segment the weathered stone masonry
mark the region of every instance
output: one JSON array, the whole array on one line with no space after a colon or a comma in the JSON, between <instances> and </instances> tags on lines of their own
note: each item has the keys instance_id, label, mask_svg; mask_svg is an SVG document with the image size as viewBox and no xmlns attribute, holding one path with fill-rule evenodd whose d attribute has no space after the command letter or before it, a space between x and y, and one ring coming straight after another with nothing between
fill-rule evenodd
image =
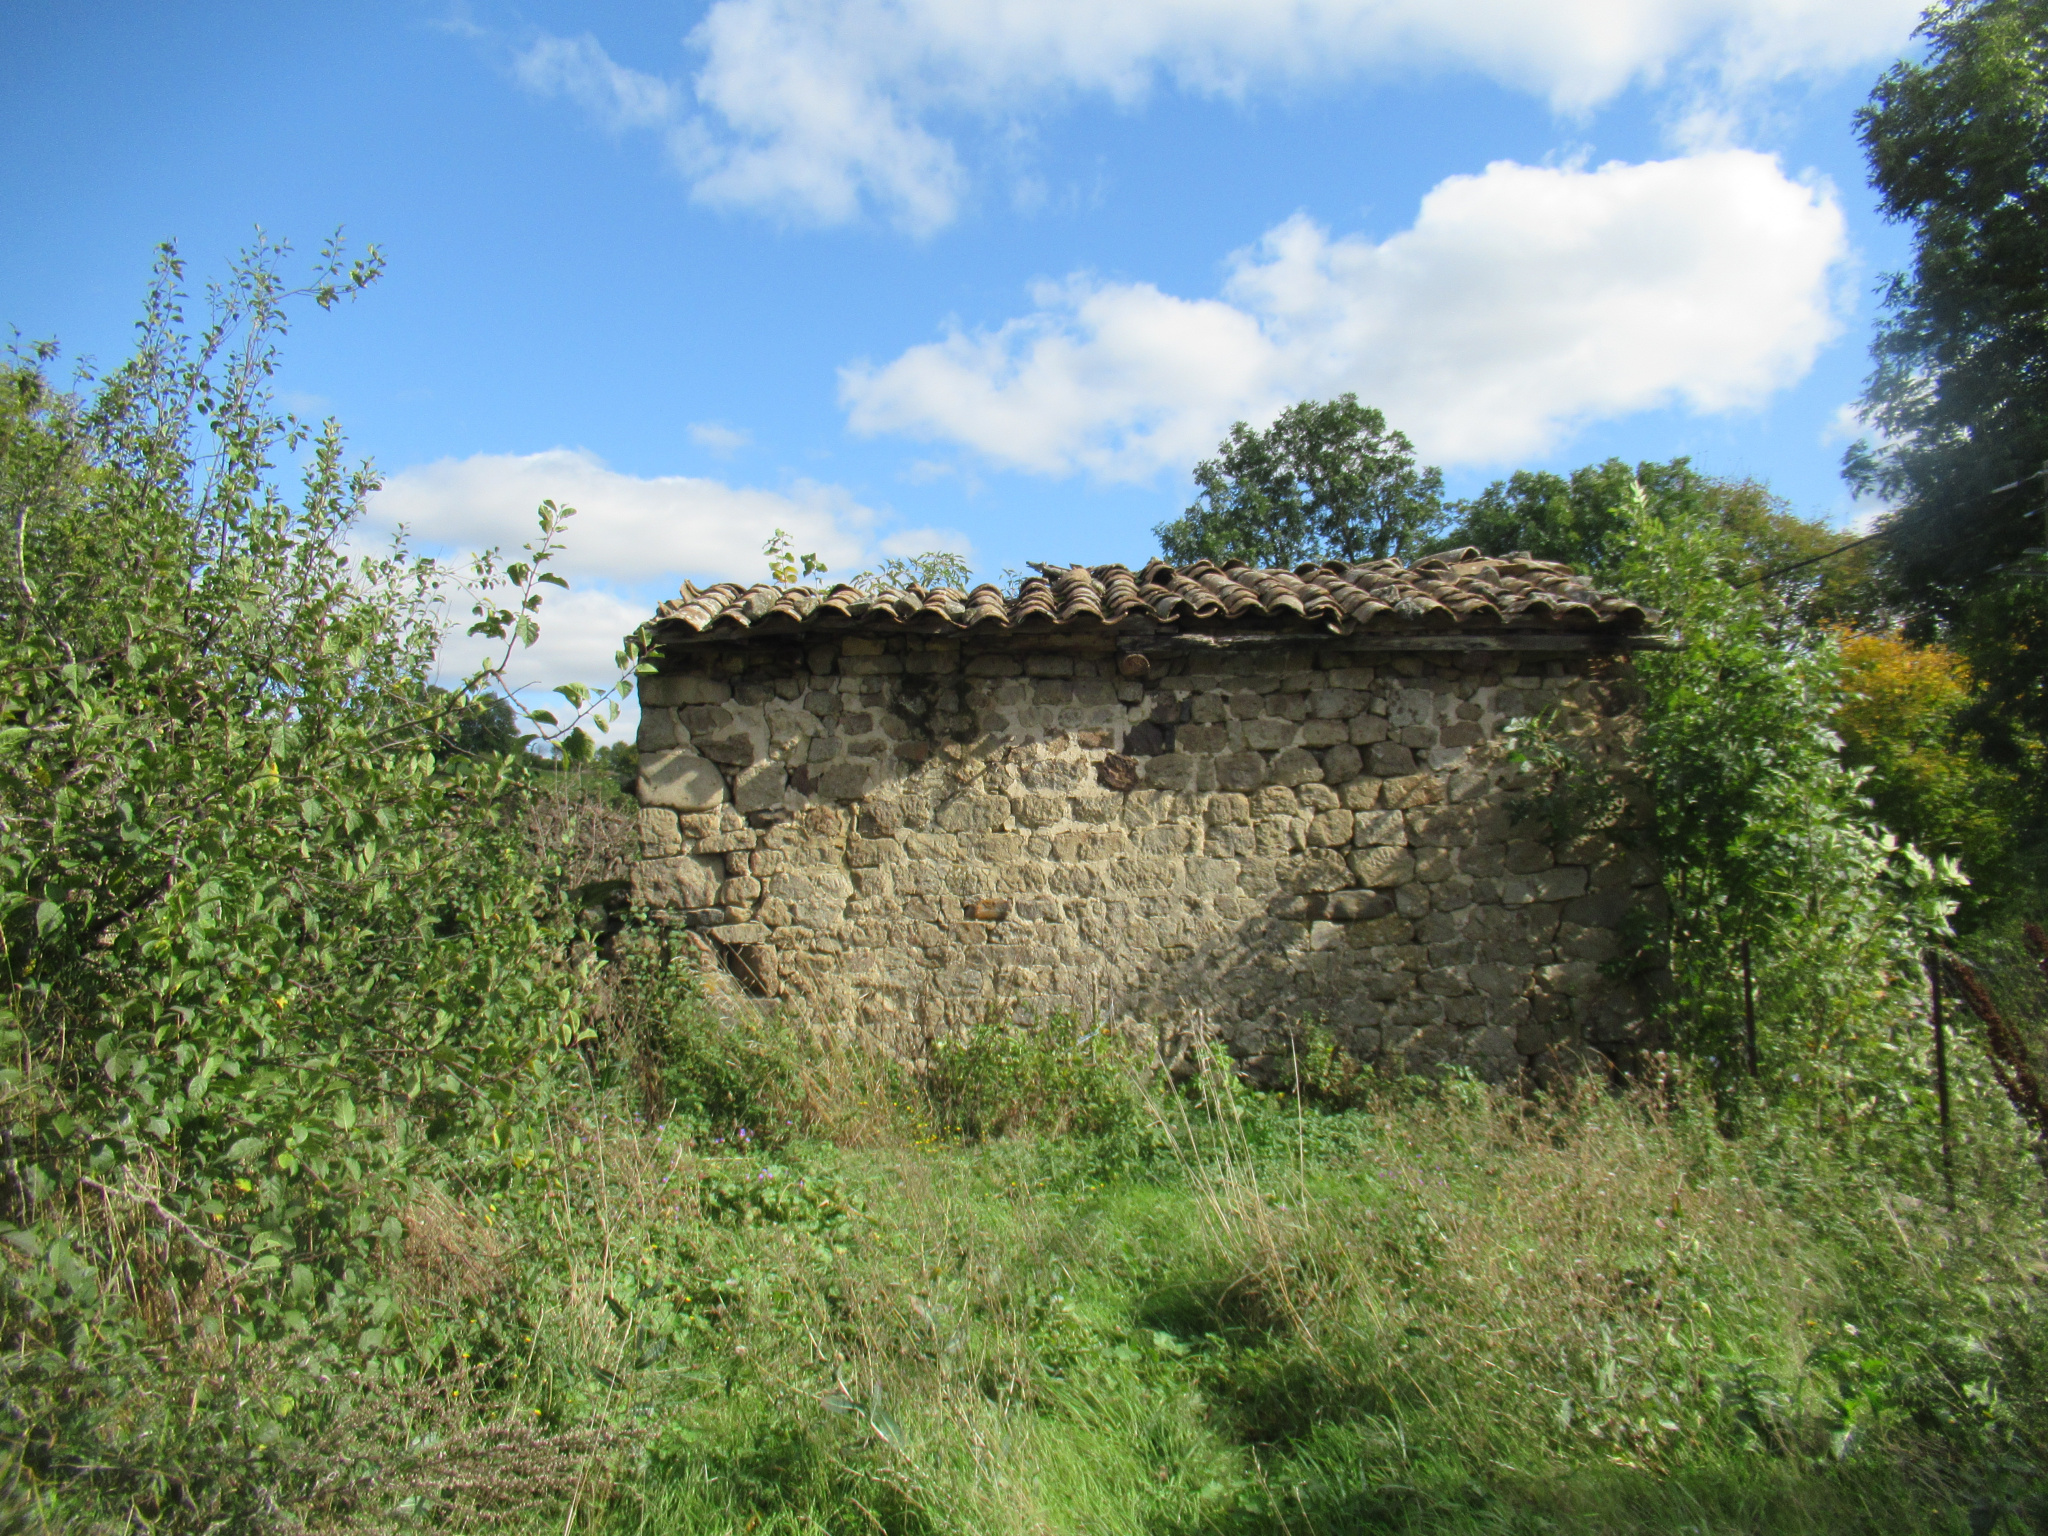
<instances>
[{"instance_id":1,"label":"weathered stone masonry","mask_svg":"<svg viewBox=\"0 0 2048 1536\"><path fill-rule=\"evenodd\" d=\"M1501 740L1506 723L1555 707L1597 754L1623 753L1630 694L1627 634L1641 627L1641 609L1545 630L1489 623L1463 635L1407 615L1352 634L1279 628L1269 607L1159 622L1164 601L1105 618L1103 602L1062 616L1055 575L1038 624L960 625L956 593L945 625L903 623L929 604L915 593L884 609L844 588L823 612L773 588L714 589L754 622L659 627L661 673L641 679L642 842L634 899L692 930L749 989L793 1001L821 1022L854 1023L905 1055L996 1007L1166 1021L1200 1011L1246 1056L1260 1056L1304 1017L1324 1020L1358 1055L1415 1065L1461 1061L1490 1079L1510 1076L1561 1044L1616 1050L1638 1043L1641 1010L1631 989L1602 973L1630 905L1661 901L1654 868L1605 831L1553 848L1541 824L1513 814L1528 785ZM1375 569L1333 567L1355 591ZM770 603L800 610L777 632ZM1485 568L1498 610L1501 562ZM1558 568L1522 561L1538 583ZM1230 568L1230 578L1296 577Z\"/></svg>"}]
</instances>

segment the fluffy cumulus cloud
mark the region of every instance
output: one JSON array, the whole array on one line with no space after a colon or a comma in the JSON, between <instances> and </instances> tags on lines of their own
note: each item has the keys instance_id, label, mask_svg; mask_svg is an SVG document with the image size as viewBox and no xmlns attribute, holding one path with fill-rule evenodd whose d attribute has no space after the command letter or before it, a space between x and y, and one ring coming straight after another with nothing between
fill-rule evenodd
<instances>
[{"instance_id":1,"label":"fluffy cumulus cloud","mask_svg":"<svg viewBox=\"0 0 2048 1536\"><path fill-rule=\"evenodd\" d=\"M1297 215L1233 258L1220 297L1183 299L1146 284L1074 278L1036 290L1033 312L993 330L955 331L885 363L843 369L840 392L854 430L954 442L1008 468L1132 481L1196 462L1234 419L1266 420L1291 401L1352 391L1382 408L1437 462L1486 465L1541 451L1579 422L1677 403L1703 413L1751 407L1802 375L1836 328L1834 271L1847 252L1843 217L1829 190L1790 179L1772 157L1735 149L1651 163L1537 167L1505 162L1441 183L1425 197L1413 226L1382 241L1332 234Z\"/></svg>"},{"instance_id":2,"label":"fluffy cumulus cloud","mask_svg":"<svg viewBox=\"0 0 2048 1536\"><path fill-rule=\"evenodd\" d=\"M536 534L534 510L544 498L577 508L555 568L572 582L569 592L550 589L541 616L541 641L515 657L515 683L608 682L619 641L687 576L698 581L766 579L761 546L778 526L790 533L797 550L818 552L835 572L857 570L872 547L876 515L839 488L802 481L786 492L738 488L708 479L675 476L642 478L616 471L585 450L555 449L526 455L480 455L417 466L390 476L372 501L368 532L380 535L404 526L416 547L452 555L488 547L512 551ZM458 623L441 660L448 674L461 675L484 653L481 643L460 637Z\"/></svg>"},{"instance_id":3,"label":"fluffy cumulus cloud","mask_svg":"<svg viewBox=\"0 0 2048 1536\"><path fill-rule=\"evenodd\" d=\"M915 233L931 232L953 218L969 180L948 125L1000 122L1080 95L1132 105L1159 88L1230 99L1427 70L1472 72L1537 96L1565 114L1589 110L1636 83L1655 85L1679 74L1719 94L1780 78L1865 64L1897 53L1918 16L1922 0L1357 0L1304 0L1286 7L1246 0L950 0L717 0L688 39L699 63L688 92L614 63L594 38L543 38L518 60L518 74L533 89L570 96L608 126L660 127L700 198L830 223L874 207Z\"/></svg>"}]
</instances>

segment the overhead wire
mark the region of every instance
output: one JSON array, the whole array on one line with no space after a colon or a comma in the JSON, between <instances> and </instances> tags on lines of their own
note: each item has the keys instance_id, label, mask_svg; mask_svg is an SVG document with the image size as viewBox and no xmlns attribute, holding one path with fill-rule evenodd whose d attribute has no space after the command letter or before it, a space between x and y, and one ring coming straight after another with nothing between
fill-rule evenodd
<instances>
[{"instance_id":1,"label":"overhead wire","mask_svg":"<svg viewBox=\"0 0 2048 1536\"><path fill-rule=\"evenodd\" d=\"M1755 583L1762 583L1838 556L1856 548L1892 537L1890 529L1882 529L1818 554L1806 557L1769 571L1753 574L1730 584L1737 588ZM1960 508L2012 491L2033 481L2048 478L2048 464L2041 469L1956 504ZM1982 530L1954 541L1944 547L1953 548L1989 535L1994 530ZM2037 508L2024 515L2037 516L2041 510Z\"/></svg>"}]
</instances>

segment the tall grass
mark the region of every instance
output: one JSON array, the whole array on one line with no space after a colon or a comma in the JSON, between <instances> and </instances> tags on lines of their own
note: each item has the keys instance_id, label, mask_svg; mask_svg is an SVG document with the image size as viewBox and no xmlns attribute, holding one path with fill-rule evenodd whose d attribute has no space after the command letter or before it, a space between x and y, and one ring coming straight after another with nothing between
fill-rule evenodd
<instances>
[{"instance_id":1,"label":"tall grass","mask_svg":"<svg viewBox=\"0 0 2048 1536\"><path fill-rule=\"evenodd\" d=\"M2040 1332L2033 1302L2044 1236L2022 1151L2000 1104L1980 1094L1965 1107L1975 1152L1956 1211L1942 1210L1918 1157L1898 1169L1797 1126L1731 1141L1713 1107L1670 1079L1621 1095L1587 1086L1537 1102L1470 1084L1378 1084L1363 1107L1334 1116L1248 1093L1212 1061L1183 1096L1145 1091L1140 1060L1096 1063L1084 1104L1123 1097L1142 1123L1099 1127L1116 1163L1009 1117L1007 1135L975 1142L933 1137L918 1095L896 1100L897 1140L848 1149L801 1141L775 1156L831 1182L858 1214L826 1252L775 1221L722 1226L697 1261L731 1277L701 1392L648 1408L663 1425L602 1518L616 1530L960 1531L1739 1530L1989 1530L2027 1514L2041 1447ZM1015 1040L982 1053L997 1092L1021 1076ZM1074 1104L1045 1102L1035 1079L1024 1086L1043 1124L1071 1124ZM1055 1032L1020 1037L1066 1053L1049 1070L1073 1075L1072 1038ZM936 1102L959 1104L959 1071Z\"/></svg>"},{"instance_id":2,"label":"tall grass","mask_svg":"<svg viewBox=\"0 0 2048 1536\"><path fill-rule=\"evenodd\" d=\"M137 1371L126 1433L169 1437L206 1408L243 1416L265 1451L242 1466L192 1465L151 1509L113 1510L59 1487L16 1485L19 1523L113 1530L203 1525L210 1478L263 1478L269 1495L244 1528L599 1529L618 1532L897 1533L1487 1531L2016 1531L2042 1518L2044 1221L2028 1149L1996 1087L1967 1078L1959 1090L1955 1209L1917 1127L1748 1106L1741 1131L1674 1071L1623 1092L1585 1083L1535 1097L1467 1082L1357 1081L1343 1111L1249 1089L1213 1054L1177 1087L1145 1042L1057 1022L1026 1031L992 1020L920 1076L705 993L686 971L646 957L625 966L589 1088L523 1170L493 1156L413 1193L390 1261L400 1303L383 1323L433 1369L404 1380L292 1374L290 1351ZM175 1300L149 1276L146 1212L80 1212L132 1226L135 1297Z\"/></svg>"}]
</instances>

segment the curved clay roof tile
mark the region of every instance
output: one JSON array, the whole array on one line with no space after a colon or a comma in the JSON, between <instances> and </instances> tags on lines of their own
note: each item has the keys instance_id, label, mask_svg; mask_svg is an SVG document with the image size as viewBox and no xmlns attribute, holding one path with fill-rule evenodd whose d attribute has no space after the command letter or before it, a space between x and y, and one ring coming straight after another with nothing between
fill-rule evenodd
<instances>
[{"instance_id":1,"label":"curved clay roof tile","mask_svg":"<svg viewBox=\"0 0 2048 1536\"><path fill-rule=\"evenodd\" d=\"M1521 553L1492 559L1468 547L1434 553L1408 567L1393 559L1305 562L1290 570L1202 560L1180 568L1155 559L1136 571L1126 566L1041 566L1011 596L985 583L964 594L953 588L884 588L867 593L842 582L826 590L724 582L701 588L690 582L656 610L656 628L702 633L861 627L892 630L911 624L921 631L1093 628L1135 618L1170 626L1186 621L1256 625L1313 623L1333 633L1513 629L1624 633L1642 630L1657 617L1636 602L1599 590L1570 568Z\"/></svg>"}]
</instances>

